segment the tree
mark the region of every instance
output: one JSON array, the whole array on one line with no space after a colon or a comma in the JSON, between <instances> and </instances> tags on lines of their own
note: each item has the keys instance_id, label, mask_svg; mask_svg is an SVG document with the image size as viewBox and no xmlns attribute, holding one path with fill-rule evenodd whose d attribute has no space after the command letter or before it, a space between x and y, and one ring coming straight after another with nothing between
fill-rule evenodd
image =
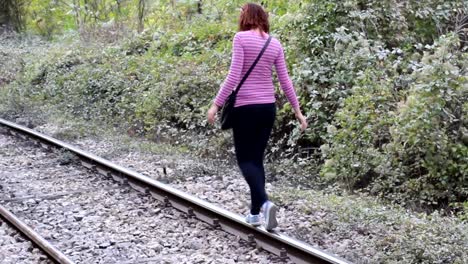
<instances>
[{"instance_id":1,"label":"tree","mask_svg":"<svg viewBox=\"0 0 468 264\"><path fill-rule=\"evenodd\" d=\"M202 14L203 13L202 4L202 0L199 0L197 3L197 10L198 14Z\"/></svg>"},{"instance_id":2,"label":"tree","mask_svg":"<svg viewBox=\"0 0 468 264\"><path fill-rule=\"evenodd\" d=\"M24 28L24 0L2 0L0 3L0 25L9 29L13 28L14 30L19 31Z\"/></svg>"},{"instance_id":3,"label":"tree","mask_svg":"<svg viewBox=\"0 0 468 264\"><path fill-rule=\"evenodd\" d=\"M142 32L144 29L144 21L146 2L145 0L139 0L138 3L138 32Z\"/></svg>"}]
</instances>

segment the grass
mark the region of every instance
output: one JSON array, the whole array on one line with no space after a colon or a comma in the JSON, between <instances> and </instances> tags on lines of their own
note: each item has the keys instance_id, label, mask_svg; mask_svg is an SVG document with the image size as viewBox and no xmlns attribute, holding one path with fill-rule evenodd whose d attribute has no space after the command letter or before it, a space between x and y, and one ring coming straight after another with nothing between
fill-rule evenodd
<instances>
[{"instance_id":1,"label":"grass","mask_svg":"<svg viewBox=\"0 0 468 264\"><path fill-rule=\"evenodd\" d=\"M412 212L400 206L378 200L364 194L346 194L342 190L330 188L326 190L312 189L306 190L293 187L302 181L287 184L289 180L306 179L313 185L317 185L316 175L307 175L302 166L295 161L285 163L276 160L273 166L269 166L268 171L280 176L275 186L285 186L273 190L272 199L280 204L292 206L306 215L309 228L297 227L298 237L310 235L310 230L314 231L315 240L318 244L339 242L345 246L335 248L335 251L352 259L359 259L360 255L372 263L468 263L466 250L468 243L467 209L458 218L452 215L444 216L438 212L428 214ZM53 136L68 141L75 141L88 138L99 139L109 139L118 143L109 149L105 149L104 157L118 156L123 153L139 152L143 154L168 156L171 163L186 155L194 154L205 162L214 156L220 154L208 146L213 145L221 145L231 151L230 135L224 133L208 136L198 135L185 145L161 141L157 142L142 138L128 135L123 124L114 125L109 122L90 121L56 110L50 105L41 105L36 101L28 101L19 94L10 101L0 100L0 114L13 120L18 117L40 120L37 124L47 123L54 126ZM8 91L0 87L0 99L8 98ZM63 154L63 162L69 162L68 154ZM208 166L215 170L219 169L215 163ZM178 141L176 136L172 141ZM195 152L198 148L204 150ZM300 175L295 177L290 175Z\"/></svg>"},{"instance_id":2,"label":"grass","mask_svg":"<svg viewBox=\"0 0 468 264\"><path fill-rule=\"evenodd\" d=\"M412 212L398 205L383 202L364 194L350 195L346 194L340 195L314 190L300 190L290 187L274 189L274 200L278 201L283 204L294 204L298 210L309 216L309 225L320 235L315 238L319 244L324 243L328 240L345 242L349 244L347 248L366 255L366 259L371 261L366 263L466 263L468 256L466 249L468 245L468 223L456 217L443 215L437 211L430 214ZM340 252L340 249L334 249L342 255L349 256L350 259L355 259L354 253L346 252Z\"/></svg>"},{"instance_id":3,"label":"grass","mask_svg":"<svg viewBox=\"0 0 468 264\"><path fill-rule=\"evenodd\" d=\"M319 245L325 245L336 253L352 260L358 259L363 256L366 261L356 263L466 263L468 257L465 249L468 245L468 225L465 219L452 216L444 216L437 212L430 214L412 212L400 206L378 200L365 194L346 194L331 188L327 190L297 189L280 181L273 185L284 187L273 187L271 198L279 204L295 210L300 210L307 218L306 227L299 227L295 230L297 238L304 239L310 235L311 229L314 233L314 241ZM140 154L164 156L170 163L184 157L197 158L192 156L191 148L186 146L152 141L139 137L131 137L118 127L114 127L110 124L97 124L61 113L49 111L40 115L44 122L54 127L54 136L67 141L85 140L89 138L117 142L112 148L104 150L103 156L107 158L135 152ZM63 162L70 162L70 157L63 153ZM330 245L337 242L343 243L343 247ZM295 173L300 173L299 168L294 168ZM216 164L212 163L210 167L216 168Z\"/></svg>"}]
</instances>

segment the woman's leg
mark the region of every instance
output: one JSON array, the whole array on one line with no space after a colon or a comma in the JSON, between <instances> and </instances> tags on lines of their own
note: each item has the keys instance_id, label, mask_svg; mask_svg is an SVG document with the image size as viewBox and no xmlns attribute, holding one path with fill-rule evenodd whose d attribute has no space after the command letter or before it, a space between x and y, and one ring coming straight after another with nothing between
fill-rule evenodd
<instances>
[{"instance_id":1,"label":"woman's leg","mask_svg":"<svg viewBox=\"0 0 468 264\"><path fill-rule=\"evenodd\" d=\"M241 171L249 186L251 195L251 214L255 215L259 213L262 205L268 198L265 189L265 175L263 163L264 154L273 125L275 116L275 108L274 104L269 105L254 105L240 108L236 113L236 121L233 129L234 139L237 160Z\"/></svg>"}]
</instances>

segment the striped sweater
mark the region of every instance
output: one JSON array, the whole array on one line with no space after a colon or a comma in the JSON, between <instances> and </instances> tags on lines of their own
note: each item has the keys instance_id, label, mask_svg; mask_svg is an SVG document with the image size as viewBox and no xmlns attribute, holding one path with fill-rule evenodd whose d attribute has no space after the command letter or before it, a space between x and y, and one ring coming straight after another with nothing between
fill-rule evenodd
<instances>
[{"instance_id":1,"label":"striped sweater","mask_svg":"<svg viewBox=\"0 0 468 264\"><path fill-rule=\"evenodd\" d=\"M291 81L289 77L286 65L282 46L276 38L272 39L264 54L240 89L237 95L235 107L253 104L258 104L271 103L275 102L275 92L272 77L272 71L273 65L275 65L280 85L287 97L293 108L298 108L299 104ZM217 95L214 102L217 106L221 107L225 102L230 94L237 86L260 52L268 37L268 33L263 37L254 31L241 31L236 34L233 41L233 48L231 66L227 77Z\"/></svg>"}]
</instances>

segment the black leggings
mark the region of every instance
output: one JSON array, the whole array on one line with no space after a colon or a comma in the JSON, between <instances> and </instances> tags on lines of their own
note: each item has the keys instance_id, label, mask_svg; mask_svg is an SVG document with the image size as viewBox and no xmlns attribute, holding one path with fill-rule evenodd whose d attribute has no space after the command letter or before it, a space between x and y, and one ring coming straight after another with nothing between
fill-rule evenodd
<instances>
[{"instance_id":1,"label":"black leggings","mask_svg":"<svg viewBox=\"0 0 468 264\"><path fill-rule=\"evenodd\" d=\"M236 107L234 111L235 120L233 126L233 132L236 156L239 167L250 188L251 198L251 214L258 214L262 205L268 198L265 189L265 173L263 164L264 154L272 129L276 113L276 108L274 103L269 104L259 104Z\"/></svg>"}]
</instances>

